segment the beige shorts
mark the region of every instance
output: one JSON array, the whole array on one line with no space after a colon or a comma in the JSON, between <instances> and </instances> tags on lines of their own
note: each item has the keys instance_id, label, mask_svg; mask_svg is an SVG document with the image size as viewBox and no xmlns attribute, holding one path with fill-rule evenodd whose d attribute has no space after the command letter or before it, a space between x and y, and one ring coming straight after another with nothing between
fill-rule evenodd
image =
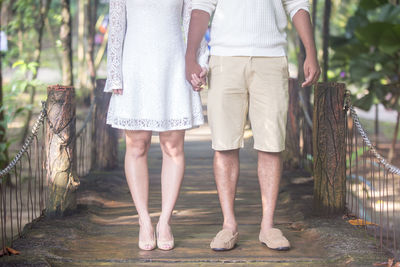
<instances>
[{"instance_id":1,"label":"beige shorts","mask_svg":"<svg viewBox=\"0 0 400 267\"><path fill-rule=\"evenodd\" d=\"M244 130L248 113L251 124L254 140L254 148L261 151L270 152L282 152L285 148L286 125L288 106L288 63L286 57L245 57L211 56L210 63L208 103L208 117L212 135L212 148L219 151L237 149L243 146L243 140Z\"/></svg>"}]
</instances>

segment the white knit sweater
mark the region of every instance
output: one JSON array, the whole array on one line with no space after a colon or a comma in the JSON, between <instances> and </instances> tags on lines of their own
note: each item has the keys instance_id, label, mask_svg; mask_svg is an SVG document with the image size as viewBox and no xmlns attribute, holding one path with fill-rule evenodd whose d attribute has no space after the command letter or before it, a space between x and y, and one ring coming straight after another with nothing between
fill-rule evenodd
<instances>
[{"instance_id":1,"label":"white knit sweater","mask_svg":"<svg viewBox=\"0 0 400 267\"><path fill-rule=\"evenodd\" d=\"M292 18L301 9L309 11L309 0L193 0L193 9L203 10L211 14L215 11L211 29L211 55L224 56L285 56L287 43L285 29L287 25L287 14Z\"/></svg>"}]
</instances>

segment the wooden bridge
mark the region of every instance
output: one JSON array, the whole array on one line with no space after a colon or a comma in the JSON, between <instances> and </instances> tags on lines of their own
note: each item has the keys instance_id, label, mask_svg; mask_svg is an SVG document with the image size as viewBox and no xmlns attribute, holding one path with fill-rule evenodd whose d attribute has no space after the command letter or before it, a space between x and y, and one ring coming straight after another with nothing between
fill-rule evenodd
<instances>
[{"instance_id":1,"label":"wooden bridge","mask_svg":"<svg viewBox=\"0 0 400 267\"><path fill-rule=\"evenodd\" d=\"M364 266L387 261L389 257L398 256L396 218L395 214L398 177L395 169L376 158L352 154L361 147L367 152L368 146L364 144L347 113L345 87L341 84L319 84L315 91L314 116L308 114L295 81L291 82L291 100L288 124L288 150L276 215L276 224L288 237L294 248L288 252L274 252L259 244L258 235L261 216L261 204L256 171L256 154L252 149L251 138L247 138L245 147L241 152L241 168L236 205L240 237L239 247L229 252L217 253L209 250L209 242L221 226L222 220L212 169L212 154L208 125L187 132L185 147L187 163L185 178L172 222L177 248L169 252L155 250L150 252L140 251L137 246L138 226L137 217L123 173L123 160L124 144L119 142L119 133L104 124L109 95L101 93L105 81L99 81L95 100L83 121L76 124L73 88L50 86L46 108L45 131L37 131L21 159L2 180L0 200L3 256L0 260L1 265L76 266L165 266L213 266L224 263L239 266L276 266L279 262L290 266ZM161 155L157 136L154 136L149 155L150 187L150 210L155 224L161 207L160 180ZM307 116L314 118L313 128L307 122ZM367 164L367 160L376 162L374 169ZM310 164L310 154L314 155L314 163ZM379 185L383 190L371 190ZM245 135L251 137L250 128ZM314 173L313 178L307 168ZM314 137L313 147L310 140ZM375 239L366 233L375 235Z\"/></svg>"}]
</instances>

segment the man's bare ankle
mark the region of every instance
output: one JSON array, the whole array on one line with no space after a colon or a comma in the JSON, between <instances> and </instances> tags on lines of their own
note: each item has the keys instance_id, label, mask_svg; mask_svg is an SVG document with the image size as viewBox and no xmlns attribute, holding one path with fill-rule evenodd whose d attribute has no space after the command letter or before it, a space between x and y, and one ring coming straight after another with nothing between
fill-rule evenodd
<instances>
[{"instance_id":1,"label":"man's bare ankle","mask_svg":"<svg viewBox=\"0 0 400 267\"><path fill-rule=\"evenodd\" d=\"M269 222L261 222L261 226L260 224L261 230L266 230L270 229L274 227L274 224Z\"/></svg>"},{"instance_id":2,"label":"man's bare ankle","mask_svg":"<svg viewBox=\"0 0 400 267\"><path fill-rule=\"evenodd\" d=\"M238 232L237 231L237 229L238 227L236 223L224 223L222 228L224 229L228 229L230 230L234 233Z\"/></svg>"}]
</instances>

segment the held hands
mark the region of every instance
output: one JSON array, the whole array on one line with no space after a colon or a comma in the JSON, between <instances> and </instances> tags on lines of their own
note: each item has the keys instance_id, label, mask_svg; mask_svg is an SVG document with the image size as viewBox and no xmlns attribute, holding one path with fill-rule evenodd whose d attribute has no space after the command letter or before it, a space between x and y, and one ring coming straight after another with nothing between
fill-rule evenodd
<instances>
[{"instance_id":1,"label":"held hands","mask_svg":"<svg viewBox=\"0 0 400 267\"><path fill-rule=\"evenodd\" d=\"M206 79L207 73L208 72L206 68L202 68L202 70L200 74L199 75L195 74L192 74L191 76L192 78L190 82L191 82L192 86L195 91L200 91L206 87L207 83Z\"/></svg>"},{"instance_id":2,"label":"held hands","mask_svg":"<svg viewBox=\"0 0 400 267\"><path fill-rule=\"evenodd\" d=\"M113 90L113 94L118 95L122 95L123 93L123 89L113 89L112 92Z\"/></svg>"},{"instance_id":3,"label":"held hands","mask_svg":"<svg viewBox=\"0 0 400 267\"><path fill-rule=\"evenodd\" d=\"M302 88L303 87L309 86L318 82L321 72L319 65L315 57L309 57L307 56L304 63L304 70L305 80L302 84Z\"/></svg>"},{"instance_id":4,"label":"held hands","mask_svg":"<svg viewBox=\"0 0 400 267\"><path fill-rule=\"evenodd\" d=\"M200 91L205 87L207 83L206 79L207 73L208 72L206 68L202 68L197 62L196 60L190 60L186 59L186 79L190 82L192 86L194 91Z\"/></svg>"}]
</instances>

